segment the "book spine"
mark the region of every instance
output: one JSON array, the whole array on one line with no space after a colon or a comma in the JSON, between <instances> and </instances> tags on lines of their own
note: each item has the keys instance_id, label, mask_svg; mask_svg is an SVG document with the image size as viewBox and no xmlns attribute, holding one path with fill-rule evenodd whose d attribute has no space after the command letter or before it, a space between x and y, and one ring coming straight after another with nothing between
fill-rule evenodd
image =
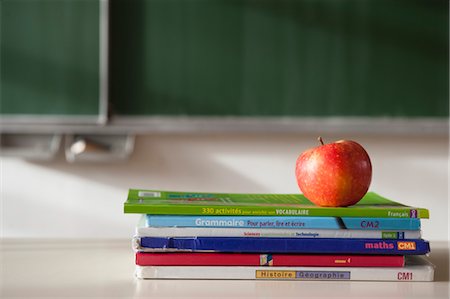
<instances>
[{"instance_id":1,"label":"book spine","mask_svg":"<svg viewBox=\"0 0 450 299\"><path fill-rule=\"evenodd\" d=\"M377 217L380 218L428 218L428 211L424 209L407 208L387 209L380 208L376 209L362 208L338 208L316 207L291 208L281 207L246 206L238 205L234 206L222 205L213 206L207 205L197 205L193 206L183 205L185 206L177 205L163 204L156 206L149 204L142 204L124 203L124 213L135 213L161 215L192 215L215 216L311 216L346 217L359 217L362 215L369 218Z\"/></svg>"},{"instance_id":2,"label":"book spine","mask_svg":"<svg viewBox=\"0 0 450 299\"><path fill-rule=\"evenodd\" d=\"M269 238L225 237L141 237L136 239L138 244L137 251L185 251L200 252L204 251L215 252L235 252L284 253L327 254L377 254L400 255L422 255L430 252L429 243L421 239L390 240L372 239L353 239L323 238L319 239L313 238Z\"/></svg>"},{"instance_id":3,"label":"book spine","mask_svg":"<svg viewBox=\"0 0 450 299\"><path fill-rule=\"evenodd\" d=\"M166 227L141 227L137 229L137 236L142 237L242 237L259 238L263 237L274 238L345 238L388 239L420 239L421 235L420 230L412 231L401 231L361 230L339 229L285 229L277 228L273 229L267 228L256 229L238 228L216 228Z\"/></svg>"},{"instance_id":4,"label":"book spine","mask_svg":"<svg viewBox=\"0 0 450 299\"><path fill-rule=\"evenodd\" d=\"M335 267L404 267L404 256L369 255L365 256L357 255L303 255L281 254L223 253L146 253L138 252L136 255L136 265L145 266L265 266L269 267L282 266L305 266L322 267L326 266Z\"/></svg>"},{"instance_id":5,"label":"book spine","mask_svg":"<svg viewBox=\"0 0 450 299\"><path fill-rule=\"evenodd\" d=\"M367 217L406 218L430 218L428 209L404 206L384 198L372 192L368 192L362 200L366 198L369 202L381 204L375 207L356 205L350 208L319 207L311 204L302 194L252 194L248 193L242 194L209 193L199 192L180 192L156 190L143 190L129 189L127 201L124 205L124 213L133 213L171 215L209 215L232 216L326 216L349 217L359 217L363 215ZM249 202L263 200L269 204L252 205L240 204L240 202ZM278 202L281 206L271 205L270 202Z\"/></svg>"},{"instance_id":6,"label":"book spine","mask_svg":"<svg viewBox=\"0 0 450 299\"><path fill-rule=\"evenodd\" d=\"M345 217L341 218L337 217L284 217L280 216L276 217L265 216L261 217L255 216L177 216L155 215L147 215L146 220L146 226L159 227L213 227L217 228L221 227L246 228L297 228L337 229L342 228L372 230L420 230L420 219L416 218L402 218L398 219L392 218L375 218Z\"/></svg>"},{"instance_id":7,"label":"book spine","mask_svg":"<svg viewBox=\"0 0 450 299\"><path fill-rule=\"evenodd\" d=\"M357 268L351 267L343 268L321 267L305 267L301 268L293 267L274 267L269 269L261 267L198 266L136 266L136 277L143 279L215 279L276 280L325 281L329 280L344 281L396 281L400 282L423 281L433 281L434 277L434 270L431 266L418 268L419 267L391 268L375 267Z\"/></svg>"}]
</instances>

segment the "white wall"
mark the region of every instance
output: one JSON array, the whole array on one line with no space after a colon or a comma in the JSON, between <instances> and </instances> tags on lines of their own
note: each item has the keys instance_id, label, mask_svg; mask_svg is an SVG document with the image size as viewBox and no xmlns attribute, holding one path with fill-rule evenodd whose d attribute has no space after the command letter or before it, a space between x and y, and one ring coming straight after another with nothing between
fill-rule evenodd
<instances>
[{"instance_id":1,"label":"white wall","mask_svg":"<svg viewBox=\"0 0 450 299\"><path fill-rule=\"evenodd\" d=\"M129 162L104 164L68 164L62 155L52 162L33 162L10 158L2 158L1 173L1 228L3 237L21 238L25 237L42 238L64 237L69 238L131 238L138 215L124 215L122 206L129 188L146 188L184 190L236 192L275 192L286 193L299 192L294 175L295 160L301 151L317 145L316 136L301 134L264 134L173 135L150 135L137 138L136 150ZM405 136L323 136L326 141L348 138L360 142L371 155L374 172L371 190L401 202L430 209L431 219L422 221L424 238L431 240L448 239L449 214L448 195L448 138L424 136L409 137Z\"/></svg>"}]
</instances>

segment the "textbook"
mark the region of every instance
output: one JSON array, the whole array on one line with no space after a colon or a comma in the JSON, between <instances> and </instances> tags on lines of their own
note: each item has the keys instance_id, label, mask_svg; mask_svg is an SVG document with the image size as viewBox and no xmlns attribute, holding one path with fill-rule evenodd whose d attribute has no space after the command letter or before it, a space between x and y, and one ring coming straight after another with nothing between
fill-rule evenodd
<instances>
[{"instance_id":1,"label":"textbook","mask_svg":"<svg viewBox=\"0 0 450 299\"><path fill-rule=\"evenodd\" d=\"M160 227L200 227L217 228L221 227L234 228L296 228L341 229L385 230L419 230L421 227L421 222L419 218L384 218L336 217L280 216L188 216L166 215L143 215L141 222L145 222L145 226Z\"/></svg>"},{"instance_id":2,"label":"textbook","mask_svg":"<svg viewBox=\"0 0 450 299\"><path fill-rule=\"evenodd\" d=\"M135 251L148 252L175 252L179 251L192 252L212 252L271 253L321 254L370 254L403 255L422 255L427 254L430 250L429 243L422 239L406 239L402 240L384 239L358 239L336 238L272 238L262 237L258 238L238 237L135 237L133 240L133 247Z\"/></svg>"},{"instance_id":3,"label":"textbook","mask_svg":"<svg viewBox=\"0 0 450 299\"><path fill-rule=\"evenodd\" d=\"M433 281L434 277L434 265L423 257L419 256L408 256L404 267L295 267L238 266L136 266L135 274L137 278L146 279L213 279L274 280L309 281L326 280L349 281L404 281L408 282L415 281Z\"/></svg>"},{"instance_id":4,"label":"textbook","mask_svg":"<svg viewBox=\"0 0 450 299\"><path fill-rule=\"evenodd\" d=\"M210 215L233 216L322 216L345 217L369 217L392 218L430 218L428 209L407 206L397 202L392 201L372 192L368 192L357 204L349 207L319 207L309 201L301 194L243 194L229 193L179 192L156 190L144 190L130 189L124 207L124 213L134 213L164 215Z\"/></svg>"},{"instance_id":5,"label":"textbook","mask_svg":"<svg viewBox=\"0 0 450 299\"><path fill-rule=\"evenodd\" d=\"M355 238L378 239L421 239L421 233L419 230L411 231L393 231L371 230L330 229L291 229L249 228L206 228L202 227L198 228L186 227L138 227L136 230L136 236L143 237L248 237L252 238L265 237L300 238Z\"/></svg>"},{"instance_id":6,"label":"textbook","mask_svg":"<svg viewBox=\"0 0 450 299\"><path fill-rule=\"evenodd\" d=\"M150 253L136 252L136 265L145 266L265 266L269 267L282 266L312 266L317 267L321 266L334 267L404 267L404 256L396 255L389 256L387 255L318 255L280 254L237 253Z\"/></svg>"}]
</instances>

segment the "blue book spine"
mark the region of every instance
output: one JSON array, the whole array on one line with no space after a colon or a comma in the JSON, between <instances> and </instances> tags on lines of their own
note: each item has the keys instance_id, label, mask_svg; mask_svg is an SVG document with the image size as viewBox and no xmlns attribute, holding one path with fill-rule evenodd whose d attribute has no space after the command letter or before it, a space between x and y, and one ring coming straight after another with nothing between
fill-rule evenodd
<instances>
[{"instance_id":1,"label":"blue book spine","mask_svg":"<svg viewBox=\"0 0 450 299\"><path fill-rule=\"evenodd\" d=\"M146 225L153 227L211 227L216 228L220 227L239 228L293 228L344 229L385 230L416 230L420 229L420 219L416 218L382 218L336 217L301 217L289 216L287 217L255 216L183 216L147 215L146 220Z\"/></svg>"},{"instance_id":2,"label":"blue book spine","mask_svg":"<svg viewBox=\"0 0 450 299\"><path fill-rule=\"evenodd\" d=\"M388 240L384 239L348 239L344 238L340 239L332 238L321 239L309 238L305 239L289 238L256 238L234 237L171 237L167 238L155 237L144 237L140 238L141 251L175 250L200 252L204 251L221 252L238 252L247 253L251 252L270 253L283 253L328 254L375 254L398 255L424 255L430 251L429 243L421 239Z\"/></svg>"}]
</instances>

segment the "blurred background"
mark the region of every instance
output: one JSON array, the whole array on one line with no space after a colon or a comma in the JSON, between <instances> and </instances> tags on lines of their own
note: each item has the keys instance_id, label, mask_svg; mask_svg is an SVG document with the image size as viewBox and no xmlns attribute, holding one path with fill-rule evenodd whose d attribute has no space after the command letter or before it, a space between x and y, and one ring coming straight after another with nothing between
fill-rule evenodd
<instances>
[{"instance_id":1,"label":"blurred background","mask_svg":"<svg viewBox=\"0 0 450 299\"><path fill-rule=\"evenodd\" d=\"M0 0L0 13L1 235L5 238L128 238L133 234L138 215L123 215L123 205L129 188L216 192L299 193L294 174L295 160L302 151L318 145L319 134L327 142L352 138L362 144L371 156L374 171L371 190L397 201L430 209L431 219L422 222L424 238L431 240L449 240L448 170L449 142L448 1L390 0L21 0Z\"/></svg>"}]
</instances>

